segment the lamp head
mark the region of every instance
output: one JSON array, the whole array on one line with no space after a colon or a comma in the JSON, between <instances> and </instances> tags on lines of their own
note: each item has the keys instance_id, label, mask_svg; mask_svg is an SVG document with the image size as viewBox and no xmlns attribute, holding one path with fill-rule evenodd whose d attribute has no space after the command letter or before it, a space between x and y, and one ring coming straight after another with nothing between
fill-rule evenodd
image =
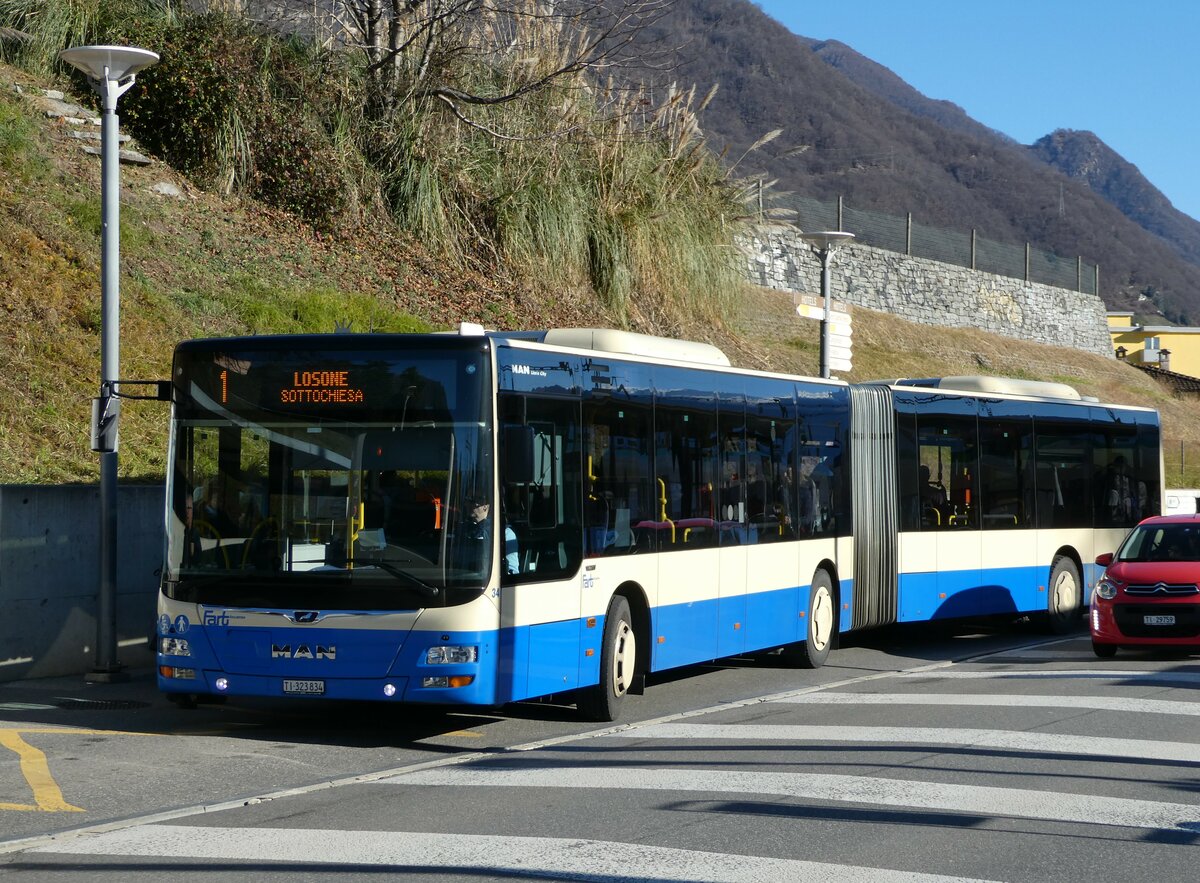
<instances>
[{"instance_id":1,"label":"lamp head","mask_svg":"<svg viewBox=\"0 0 1200 883\"><path fill-rule=\"evenodd\" d=\"M819 251L825 251L855 239L854 234L844 231L818 231L816 232L803 232L799 234L800 238L808 242Z\"/></svg>"},{"instance_id":2,"label":"lamp head","mask_svg":"<svg viewBox=\"0 0 1200 883\"><path fill-rule=\"evenodd\" d=\"M107 79L118 82L156 63L160 58L158 54L141 48L103 45L90 45L69 48L58 53L61 59L95 80Z\"/></svg>"}]
</instances>

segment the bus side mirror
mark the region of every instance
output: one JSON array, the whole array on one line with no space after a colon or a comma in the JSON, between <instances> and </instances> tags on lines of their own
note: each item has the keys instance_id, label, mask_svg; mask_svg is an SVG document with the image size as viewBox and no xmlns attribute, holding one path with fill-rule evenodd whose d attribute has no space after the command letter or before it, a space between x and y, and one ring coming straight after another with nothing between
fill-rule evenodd
<instances>
[{"instance_id":1,"label":"bus side mirror","mask_svg":"<svg viewBox=\"0 0 1200 883\"><path fill-rule=\"evenodd\" d=\"M532 426L522 425L506 425L503 430L502 440L503 448L503 458L502 465L504 482L508 484L530 483L533 479L533 460L534 432Z\"/></svg>"}]
</instances>

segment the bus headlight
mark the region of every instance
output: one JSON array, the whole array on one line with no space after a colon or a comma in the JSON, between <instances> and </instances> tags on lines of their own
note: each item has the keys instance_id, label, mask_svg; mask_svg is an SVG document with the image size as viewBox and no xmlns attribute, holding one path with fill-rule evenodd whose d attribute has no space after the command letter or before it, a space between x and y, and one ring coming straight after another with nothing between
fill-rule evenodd
<instances>
[{"instance_id":1,"label":"bus headlight","mask_svg":"<svg viewBox=\"0 0 1200 883\"><path fill-rule=\"evenodd\" d=\"M190 648L188 640L176 637L163 637L160 641L160 654L168 656L190 657Z\"/></svg>"},{"instance_id":2,"label":"bus headlight","mask_svg":"<svg viewBox=\"0 0 1200 883\"><path fill-rule=\"evenodd\" d=\"M474 675L458 675L456 676L428 677L422 678L422 687L429 688L456 688L468 686L474 681Z\"/></svg>"},{"instance_id":3,"label":"bus headlight","mask_svg":"<svg viewBox=\"0 0 1200 883\"><path fill-rule=\"evenodd\" d=\"M1095 590L1095 595L1100 598L1106 600L1111 600L1116 597L1119 591L1118 585L1106 578L1102 578L1097 584Z\"/></svg>"},{"instance_id":4,"label":"bus headlight","mask_svg":"<svg viewBox=\"0 0 1200 883\"><path fill-rule=\"evenodd\" d=\"M439 664L470 663L478 662L478 646L470 645L452 645L450 646L436 646L428 649L425 662L430 665Z\"/></svg>"}]
</instances>

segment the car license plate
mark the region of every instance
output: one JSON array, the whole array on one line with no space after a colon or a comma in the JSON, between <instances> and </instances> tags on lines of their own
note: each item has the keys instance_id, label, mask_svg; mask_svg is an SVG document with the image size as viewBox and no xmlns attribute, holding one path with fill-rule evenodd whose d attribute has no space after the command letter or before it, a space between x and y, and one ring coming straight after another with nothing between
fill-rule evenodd
<instances>
[{"instance_id":1,"label":"car license plate","mask_svg":"<svg viewBox=\"0 0 1200 883\"><path fill-rule=\"evenodd\" d=\"M322 695L325 690L325 685L323 680L283 680L283 689L284 693L306 695Z\"/></svg>"},{"instance_id":2,"label":"car license plate","mask_svg":"<svg viewBox=\"0 0 1200 883\"><path fill-rule=\"evenodd\" d=\"M1144 625L1175 625L1175 615L1144 615Z\"/></svg>"}]
</instances>

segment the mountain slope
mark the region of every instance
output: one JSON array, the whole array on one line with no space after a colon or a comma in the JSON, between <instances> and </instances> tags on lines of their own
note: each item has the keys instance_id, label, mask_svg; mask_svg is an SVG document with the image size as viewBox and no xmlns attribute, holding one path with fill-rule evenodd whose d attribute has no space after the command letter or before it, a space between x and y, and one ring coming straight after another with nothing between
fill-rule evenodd
<instances>
[{"instance_id":1,"label":"mountain slope","mask_svg":"<svg viewBox=\"0 0 1200 883\"><path fill-rule=\"evenodd\" d=\"M1072 178L1083 182L1144 228L1169 243L1187 260L1200 265L1200 222L1177 210L1164 195L1148 181L1134 165L1125 160L1091 132L1060 129L1040 139L1029 148L1033 155Z\"/></svg>"},{"instance_id":2,"label":"mountain slope","mask_svg":"<svg viewBox=\"0 0 1200 883\"><path fill-rule=\"evenodd\" d=\"M880 66L853 58L849 49L796 36L746 0L677 0L669 16L644 36L681 46L671 77L682 83L721 87L702 119L713 146L726 145L737 175L762 174L778 181L777 190L828 200L841 196L856 208L902 215L911 212L918 223L963 231L974 229L987 238L1018 244L1026 241L1065 256L1081 255L1101 266L1101 293L1111 309L1135 309L1178 322L1200 323L1200 266L1185 259L1162 235L1145 229L1083 181L1041 162L1026 148L977 124L971 126L941 103L917 100ZM782 136L741 159L754 140L776 127L784 129Z\"/></svg>"},{"instance_id":3,"label":"mountain slope","mask_svg":"<svg viewBox=\"0 0 1200 883\"><path fill-rule=\"evenodd\" d=\"M1013 139L974 120L959 106L949 101L928 98L903 80L889 69L860 54L847 45L836 40L819 41L800 36L800 42L808 46L817 57L846 76L850 80L875 95L902 109L931 120L948 129L979 138L998 138L1007 143L1016 143Z\"/></svg>"}]
</instances>

